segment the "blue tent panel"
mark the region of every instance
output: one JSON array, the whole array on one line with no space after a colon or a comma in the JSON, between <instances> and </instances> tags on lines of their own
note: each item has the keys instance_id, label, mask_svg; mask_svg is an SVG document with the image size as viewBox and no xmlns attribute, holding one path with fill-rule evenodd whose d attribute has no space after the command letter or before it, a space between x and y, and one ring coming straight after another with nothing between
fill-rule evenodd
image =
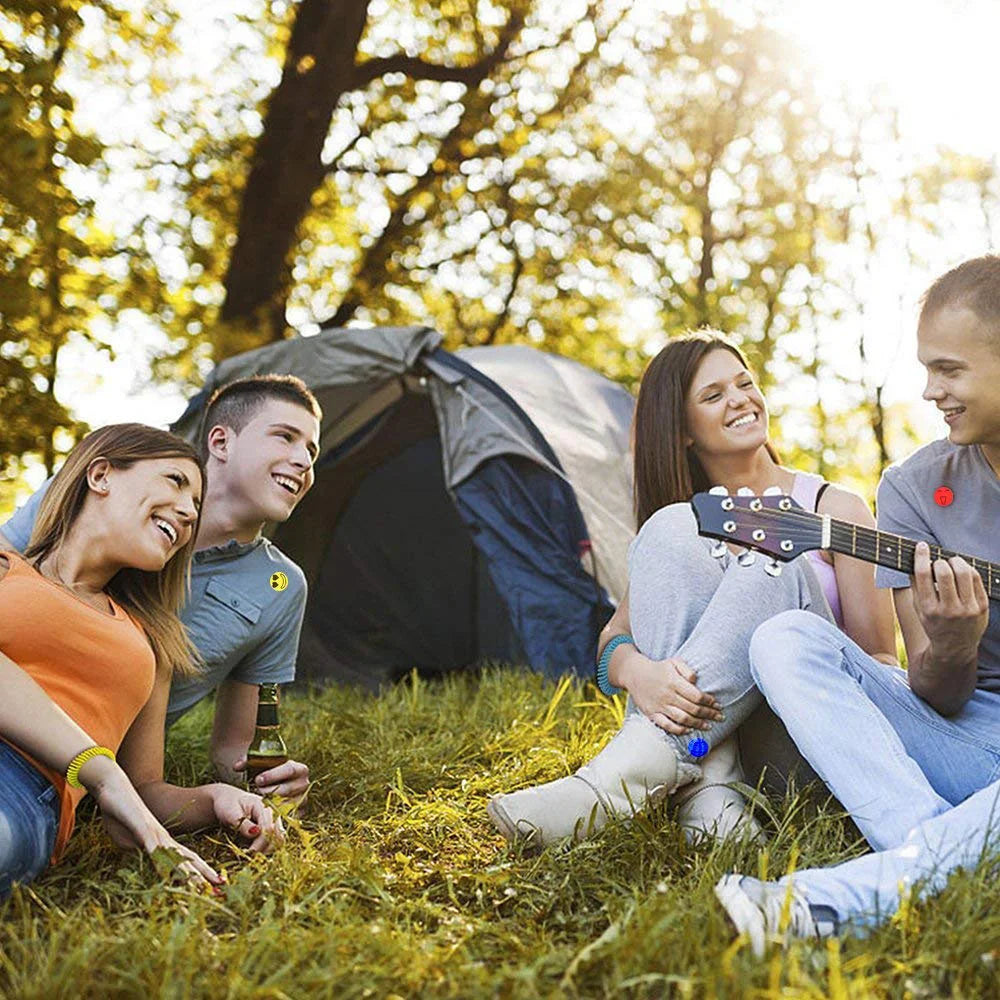
<instances>
[{"instance_id":1,"label":"blue tent panel","mask_svg":"<svg viewBox=\"0 0 1000 1000\"><path fill-rule=\"evenodd\" d=\"M509 616L532 669L555 678L569 669L583 676L592 676L598 632L614 610L604 590L584 571L580 557L588 542L584 521L571 488L560 477L530 461L517 456L499 456L486 461L453 491L457 508L478 549L484 554L494 585L506 603Z\"/></svg>"}]
</instances>

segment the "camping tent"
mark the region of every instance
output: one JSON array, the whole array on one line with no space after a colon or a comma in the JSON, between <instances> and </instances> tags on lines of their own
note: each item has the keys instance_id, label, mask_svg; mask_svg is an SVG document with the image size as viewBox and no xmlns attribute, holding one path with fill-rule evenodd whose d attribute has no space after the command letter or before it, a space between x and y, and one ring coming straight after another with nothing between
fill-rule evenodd
<instances>
[{"instance_id":1,"label":"camping tent","mask_svg":"<svg viewBox=\"0 0 1000 1000\"><path fill-rule=\"evenodd\" d=\"M374 688L415 668L434 674L489 658L524 663L548 675L592 672L597 635L625 587L625 552L633 532L628 444L633 401L628 391L580 364L524 346L478 347L451 353L441 348L441 334L426 327L323 330L319 335L284 341L225 360L213 372L173 429L195 439L210 392L232 379L266 372L293 373L308 383L324 410L315 484L287 523L275 527L273 540L305 570L310 587L299 665L299 677L356 682Z\"/></svg>"}]
</instances>

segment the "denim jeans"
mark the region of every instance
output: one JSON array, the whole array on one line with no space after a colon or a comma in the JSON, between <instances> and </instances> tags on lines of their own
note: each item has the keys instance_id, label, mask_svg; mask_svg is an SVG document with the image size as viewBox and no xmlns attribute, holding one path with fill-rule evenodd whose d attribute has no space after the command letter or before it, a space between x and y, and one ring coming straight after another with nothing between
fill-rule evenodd
<instances>
[{"instance_id":1,"label":"denim jeans","mask_svg":"<svg viewBox=\"0 0 1000 1000\"><path fill-rule=\"evenodd\" d=\"M875 851L901 846L915 827L944 813L1000 779L1000 695L978 690L960 712L948 718L940 715L911 691L905 671L873 660L841 631L815 615L786 610L757 628L750 645L751 670L760 690L785 725L800 751L851 815Z\"/></svg>"},{"instance_id":2,"label":"denim jeans","mask_svg":"<svg viewBox=\"0 0 1000 1000\"><path fill-rule=\"evenodd\" d=\"M59 820L60 805L56 789L52 783L5 743L0 743L0 901L8 896L13 882L29 882L47 867L54 846Z\"/></svg>"},{"instance_id":3,"label":"denim jeans","mask_svg":"<svg viewBox=\"0 0 1000 1000\"><path fill-rule=\"evenodd\" d=\"M927 896L942 889L949 875L956 867L974 868L984 853L1000 850L1000 782L995 782L966 799L963 803L920 824L909 833L902 844L889 850L869 854L836 866L798 871L780 881L785 885L789 880L805 894L810 903L833 906L841 921L862 932L888 919L899 909L902 893L909 892L917 880L921 881L921 896Z\"/></svg>"}]
</instances>

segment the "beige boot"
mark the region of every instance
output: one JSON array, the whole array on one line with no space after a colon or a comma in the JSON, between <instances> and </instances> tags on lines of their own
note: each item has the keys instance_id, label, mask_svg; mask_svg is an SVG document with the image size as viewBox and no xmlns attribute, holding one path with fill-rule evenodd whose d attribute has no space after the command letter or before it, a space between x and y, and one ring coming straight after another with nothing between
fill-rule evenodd
<instances>
[{"instance_id":1,"label":"beige boot","mask_svg":"<svg viewBox=\"0 0 1000 1000\"><path fill-rule=\"evenodd\" d=\"M509 841L524 840L539 846L555 842L571 836L581 841L603 827L612 816L629 818L650 802L656 802L700 776L700 767L680 760L665 734L642 714L632 713L600 753L572 775L537 786L493 797L487 806L488 814L496 827Z\"/></svg>"},{"instance_id":2,"label":"beige boot","mask_svg":"<svg viewBox=\"0 0 1000 1000\"><path fill-rule=\"evenodd\" d=\"M745 781L739 756L736 736L733 735L714 747L701 761L702 774L700 779L688 785L678 797L677 819L691 843L704 838L722 839L731 835L760 835L760 827L747 808L743 795L727 784Z\"/></svg>"}]
</instances>

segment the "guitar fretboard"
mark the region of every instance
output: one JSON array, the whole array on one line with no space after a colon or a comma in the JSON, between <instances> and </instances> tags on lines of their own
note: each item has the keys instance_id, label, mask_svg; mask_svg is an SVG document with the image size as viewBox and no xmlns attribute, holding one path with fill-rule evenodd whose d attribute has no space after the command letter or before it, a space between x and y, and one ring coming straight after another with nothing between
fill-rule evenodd
<instances>
[{"instance_id":1,"label":"guitar fretboard","mask_svg":"<svg viewBox=\"0 0 1000 1000\"><path fill-rule=\"evenodd\" d=\"M831 518L830 548L837 552L849 555L912 575L913 571L916 542L898 535L849 523ZM941 558L946 559L959 555L975 569L982 580L990 598L1000 599L1000 565L978 558L950 551L934 544L929 544L931 561Z\"/></svg>"}]
</instances>

